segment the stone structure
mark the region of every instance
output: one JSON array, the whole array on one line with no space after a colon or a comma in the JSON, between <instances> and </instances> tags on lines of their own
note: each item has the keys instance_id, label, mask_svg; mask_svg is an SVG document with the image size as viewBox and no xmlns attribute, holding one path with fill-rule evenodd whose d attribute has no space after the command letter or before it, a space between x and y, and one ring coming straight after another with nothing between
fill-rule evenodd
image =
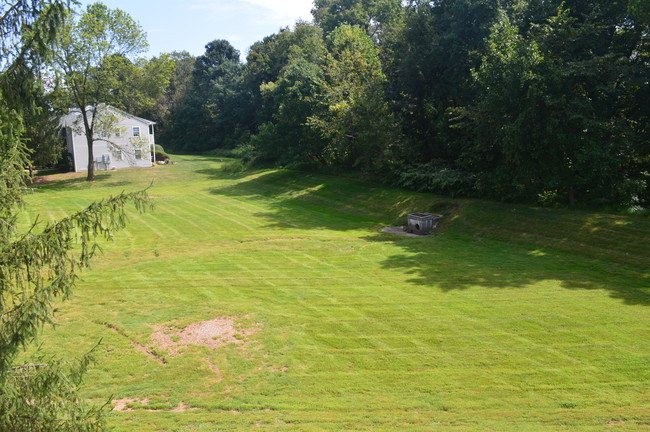
<instances>
[{"instance_id":1,"label":"stone structure","mask_svg":"<svg viewBox=\"0 0 650 432\"><path fill-rule=\"evenodd\" d=\"M436 226L438 221L442 218L442 215L435 215L427 213L412 213L407 215L407 225L405 229L407 232L422 235L426 235Z\"/></svg>"}]
</instances>

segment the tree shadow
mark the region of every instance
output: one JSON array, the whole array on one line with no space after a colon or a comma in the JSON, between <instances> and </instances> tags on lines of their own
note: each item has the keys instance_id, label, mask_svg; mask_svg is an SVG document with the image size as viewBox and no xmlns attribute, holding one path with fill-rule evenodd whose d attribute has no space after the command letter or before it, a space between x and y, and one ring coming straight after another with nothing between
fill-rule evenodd
<instances>
[{"instance_id":1,"label":"tree shadow","mask_svg":"<svg viewBox=\"0 0 650 432\"><path fill-rule=\"evenodd\" d=\"M95 174L95 180L89 183L86 179L86 173L70 173L48 176L42 181L36 183L33 189L36 192L54 191L66 189L73 187L79 187L88 184L94 184L109 187L119 187L132 185L133 181L121 180L115 180L111 181L113 178L112 173L108 172L101 172Z\"/></svg>"},{"instance_id":2,"label":"tree shadow","mask_svg":"<svg viewBox=\"0 0 650 432\"><path fill-rule=\"evenodd\" d=\"M488 202L458 200L370 185L353 180L316 174L279 170L258 172L242 176L239 182L210 189L209 193L264 201L269 211L254 214L269 221L267 228L350 231L369 231L375 233L361 238L369 242L389 242L403 251L387 258L381 264L383 268L411 275L410 283L449 291L476 287L499 288L527 288L540 281L557 281L566 289L597 289L609 291L610 295L630 305L650 305L650 288L649 245L632 253L619 243L623 240L632 242L632 236L642 236L637 244L642 245L650 232L650 222L629 227L616 215L597 218L600 231L593 232L593 213L541 209ZM436 236L417 238L400 237L380 232L383 226L404 224L406 214L415 211L446 213Z\"/></svg>"},{"instance_id":3,"label":"tree shadow","mask_svg":"<svg viewBox=\"0 0 650 432\"><path fill-rule=\"evenodd\" d=\"M533 284L545 281L557 281L564 289L606 290L612 298L621 299L625 304L650 306L650 273L620 263L600 261L546 247L539 249L533 244L524 245L477 237L463 233L453 227L444 227L436 236L420 238L397 238L393 235L382 233L364 237L366 241L390 243L400 248L404 253L392 255L381 263L383 269L400 271L410 275L408 282L422 286L436 287L446 292L480 287L485 288L528 288Z\"/></svg>"},{"instance_id":4,"label":"tree shadow","mask_svg":"<svg viewBox=\"0 0 650 432\"><path fill-rule=\"evenodd\" d=\"M264 199L272 211L254 215L270 221L265 228L294 228L310 230L327 229L342 231L372 229L386 224L395 223L403 215L399 214L399 208L406 208L417 200L412 193L388 188L359 183L358 181L325 175L279 170L271 171L266 170L245 174L239 178L245 180L239 182L210 189L210 193L254 200ZM385 206L390 200L394 204ZM217 175L213 178L224 178ZM232 180L236 177L226 177Z\"/></svg>"},{"instance_id":5,"label":"tree shadow","mask_svg":"<svg viewBox=\"0 0 650 432\"><path fill-rule=\"evenodd\" d=\"M221 167L219 168L206 168L193 171L198 174L203 175L207 177L211 180L238 180L252 175L256 171L228 172ZM220 162L219 160L209 159L209 161L214 162Z\"/></svg>"}]
</instances>

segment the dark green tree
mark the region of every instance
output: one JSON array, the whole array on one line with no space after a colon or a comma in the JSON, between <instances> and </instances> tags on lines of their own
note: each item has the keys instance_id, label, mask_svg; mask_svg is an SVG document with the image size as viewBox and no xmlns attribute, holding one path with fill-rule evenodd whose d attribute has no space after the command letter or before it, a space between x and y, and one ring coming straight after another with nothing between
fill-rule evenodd
<instances>
[{"instance_id":1,"label":"dark green tree","mask_svg":"<svg viewBox=\"0 0 650 432\"><path fill-rule=\"evenodd\" d=\"M323 74L322 67L325 59L326 49L320 28L310 24L299 23L293 31L284 31L282 37L290 43L285 65L279 70L276 79L260 85L261 103L272 112L252 138L250 144L258 161L264 161L284 164L296 162L319 162L323 141L318 133L306 124L308 117L314 113L318 106L320 85Z\"/></svg>"},{"instance_id":2,"label":"dark green tree","mask_svg":"<svg viewBox=\"0 0 650 432\"><path fill-rule=\"evenodd\" d=\"M498 2L490 0L442 0L434 2L413 0L405 6L403 23L391 33L382 46L385 68L389 83L389 95L402 120L404 136L407 144L405 158L415 163L426 163L434 159L446 161L450 164L458 157L457 144L463 138L450 126L449 119L455 107L466 105L474 99L471 70L479 66L486 39L498 14Z\"/></svg>"},{"instance_id":3,"label":"dark green tree","mask_svg":"<svg viewBox=\"0 0 650 432\"><path fill-rule=\"evenodd\" d=\"M45 92L41 78L34 83L33 95L34 99L34 109L25 112L23 118L25 129L24 138L29 154L30 163L29 168L31 178L33 167L44 167L55 166L64 156L66 149L65 141L61 135L60 117L65 113L61 101L66 99L60 89L55 89Z\"/></svg>"},{"instance_id":4,"label":"dark green tree","mask_svg":"<svg viewBox=\"0 0 650 432\"><path fill-rule=\"evenodd\" d=\"M401 1L397 0L315 0L312 12L315 23L321 27L326 34L331 33L336 28L342 25L358 26L363 28L372 39L376 41L380 40L385 26L390 24L400 16L401 12Z\"/></svg>"},{"instance_id":5,"label":"dark green tree","mask_svg":"<svg viewBox=\"0 0 650 432\"><path fill-rule=\"evenodd\" d=\"M255 43L250 47L242 78L242 96L247 102L247 124L251 134L256 134L260 125L272 121L276 108L271 99L262 97L261 87L265 84L278 81L281 70L287 65L292 42L292 32L286 28L274 34L266 37L261 41Z\"/></svg>"},{"instance_id":6,"label":"dark green tree","mask_svg":"<svg viewBox=\"0 0 650 432\"><path fill-rule=\"evenodd\" d=\"M172 68L168 86L164 90L163 94L159 96L150 112L141 116L156 121L156 141L165 145L171 141L169 132L174 126L175 113L180 109L182 102L186 96L189 84L194 66L195 58L187 52L174 52L162 55L171 63Z\"/></svg>"},{"instance_id":7,"label":"dark green tree","mask_svg":"<svg viewBox=\"0 0 650 432\"><path fill-rule=\"evenodd\" d=\"M638 177L637 146L644 138L635 118L638 109L639 75L648 77L647 66L637 62L638 48L645 38L644 31L629 24L626 5L566 2L575 6L575 11L561 5L554 15L524 33L505 16L493 30L481 68L475 74L479 91L476 104L470 112L475 126L474 135L462 158L466 167L481 174L480 184L483 192L495 196L522 199L540 196L546 198L555 196L571 204L579 203L628 205L644 185Z\"/></svg>"},{"instance_id":8,"label":"dark green tree","mask_svg":"<svg viewBox=\"0 0 650 432\"><path fill-rule=\"evenodd\" d=\"M227 40L216 40L206 44L206 53L196 59L187 91L179 107L175 112L174 124L170 134L173 149L193 152L219 148L231 148L238 133L238 89L242 67L239 57L239 53Z\"/></svg>"}]
</instances>

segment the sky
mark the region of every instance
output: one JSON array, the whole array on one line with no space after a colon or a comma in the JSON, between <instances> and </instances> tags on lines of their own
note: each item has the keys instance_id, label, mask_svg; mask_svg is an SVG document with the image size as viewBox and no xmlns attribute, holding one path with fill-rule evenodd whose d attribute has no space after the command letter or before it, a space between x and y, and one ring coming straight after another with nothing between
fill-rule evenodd
<instances>
[{"instance_id":1,"label":"sky","mask_svg":"<svg viewBox=\"0 0 650 432\"><path fill-rule=\"evenodd\" d=\"M240 53L243 62L249 46L265 37L278 32L281 28L293 26L297 20L311 21L312 0L101 0L106 5L112 9L118 8L126 12L139 23L147 34L150 47L146 56L152 57L164 52L181 51L188 51L195 56L203 54L206 43L216 39L227 39ZM94 0L81 0L82 7L95 2Z\"/></svg>"}]
</instances>

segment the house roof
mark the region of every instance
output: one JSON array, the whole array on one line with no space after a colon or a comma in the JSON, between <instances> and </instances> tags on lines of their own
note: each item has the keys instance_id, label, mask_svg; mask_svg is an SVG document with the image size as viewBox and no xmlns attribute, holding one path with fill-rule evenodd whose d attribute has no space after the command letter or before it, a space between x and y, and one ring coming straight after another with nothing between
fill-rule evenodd
<instances>
[{"instance_id":1,"label":"house roof","mask_svg":"<svg viewBox=\"0 0 650 432\"><path fill-rule=\"evenodd\" d=\"M101 104L97 107L101 109L104 108L110 110L121 116L126 117L139 122L143 123L147 125L152 125L156 124L156 122L139 117L136 116L114 107L110 105ZM81 110L78 108L72 108L68 110L68 114L64 115L61 120L62 125L68 126L75 122L81 114ZM91 106L86 107L86 111L91 111L92 113L93 107Z\"/></svg>"}]
</instances>

